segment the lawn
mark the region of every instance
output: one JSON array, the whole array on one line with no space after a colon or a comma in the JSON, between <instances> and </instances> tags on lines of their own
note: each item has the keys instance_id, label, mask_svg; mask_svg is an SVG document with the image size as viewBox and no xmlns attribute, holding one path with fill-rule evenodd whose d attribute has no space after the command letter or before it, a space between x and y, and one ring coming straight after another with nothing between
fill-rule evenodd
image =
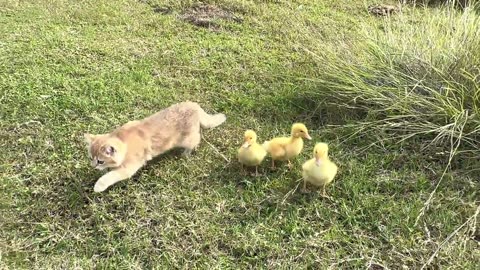
<instances>
[{"instance_id":1,"label":"lawn","mask_svg":"<svg viewBox=\"0 0 480 270\"><path fill-rule=\"evenodd\" d=\"M212 268L419 269L477 269L480 264L480 244L478 159L449 159L448 147L425 148L427 137L418 136L407 140L378 140L374 132L355 133L354 125L379 114L338 105L334 88L325 84L325 78L315 79L332 71L330 62L322 62L318 44L334 50L356 45L364 24L381 28L388 19L369 16L367 6L376 1L243 1L237 0L205 1L217 17L207 22L201 13L206 10L193 1L153 0L20 1L0 0L0 210L0 269L91 269ZM204 131L201 146L190 158L182 157L179 151L172 151L150 163L131 179L116 184L103 193L93 193L93 185L102 173L90 168L83 133L105 133L129 120L142 118L174 103L185 100L197 101L209 112L221 112L227 115L226 123L217 128ZM287 135L293 122L304 122L309 129L314 141L308 141L293 170L283 165L276 171L269 170L269 158L261 167L260 177L242 176L235 156L245 129L256 129L260 141L279 135ZM331 157L341 168L336 181L326 189L331 199L323 198L313 187L308 194L300 194L301 164L310 157L315 142L329 142ZM428 8L420 12L433 15L437 8ZM477 143L471 132L469 146ZM419 22L412 19L402 23L414 25ZM480 85L475 76L471 88Z\"/></svg>"}]
</instances>

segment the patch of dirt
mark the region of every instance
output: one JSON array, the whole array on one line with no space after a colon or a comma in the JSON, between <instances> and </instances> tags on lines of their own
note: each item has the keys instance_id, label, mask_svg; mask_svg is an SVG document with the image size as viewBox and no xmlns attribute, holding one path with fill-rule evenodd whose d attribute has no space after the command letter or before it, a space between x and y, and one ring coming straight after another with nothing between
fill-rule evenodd
<instances>
[{"instance_id":1,"label":"patch of dirt","mask_svg":"<svg viewBox=\"0 0 480 270\"><path fill-rule=\"evenodd\" d=\"M399 10L400 9L396 6L390 5L385 5L381 4L379 5L372 5L368 7L368 12L371 14L378 16L389 16L398 12Z\"/></svg>"},{"instance_id":2,"label":"patch of dirt","mask_svg":"<svg viewBox=\"0 0 480 270\"><path fill-rule=\"evenodd\" d=\"M173 12L172 8L168 6L161 6L152 2L148 0L138 0L138 2L145 4L151 7L154 13L158 13L164 15L165 15L169 14Z\"/></svg>"},{"instance_id":3,"label":"patch of dirt","mask_svg":"<svg viewBox=\"0 0 480 270\"><path fill-rule=\"evenodd\" d=\"M208 28L214 30L218 30L219 26L217 21L218 19L236 22L236 23L240 23L244 20L233 13L215 5L199 3L187 9L180 17L182 19L190 23L199 27Z\"/></svg>"},{"instance_id":4,"label":"patch of dirt","mask_svg":"<svg viewBox=\"0 0 480 270\"><path fill-rule=\"evenodd\" d=\"M378 264L372 263L371 265L370 263L369 270L383 270L384 268L383 266Z\"/></svg>"},{"instance_id":5,"label":"patch of dirt","mask_svg":"<svg viewBox=\"0 0 480 270\"><path fill-rule=\"evenodd\" d=\"M158 13L164 15L172 13L172 9L171 8L166 6L162 6L154 5L153 7L152 5L153 12Z\"/></svg>"}]
</instances>

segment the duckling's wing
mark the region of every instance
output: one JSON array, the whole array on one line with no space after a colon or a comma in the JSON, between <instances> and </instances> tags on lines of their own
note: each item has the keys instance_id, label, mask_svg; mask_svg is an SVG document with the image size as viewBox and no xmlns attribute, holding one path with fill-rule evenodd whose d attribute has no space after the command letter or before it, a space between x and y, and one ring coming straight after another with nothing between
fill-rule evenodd
<instances>
[{"instance_id":1,"label":"duckling's wing","mask_svg":"<svg viewBox=\"0 0 480 270\"><path fill-rule=\"evenodd\" d=\"M324 165L328 165L325 167L326 177L328 178L328 182L332 182L335 177L337 173L338 169L337 165L336 164L332 162L329 162Z\"/></svg>"},{"instance_id":2,"label":"duckling's wing","mask_svg":"<svg viewBox=\"0 0 480 270\"><path fill-rule=\"evenodd\" d=\"M334 163L332 161L332 168L333 166L332 170L333 176L334 178L338 172L338 166Z\"/></svg>"},{"instance_id":3,"label":"duckling's wing","mask_svg":"<svg viewBox=\"0 0 480 270\"><path fill-rule=\"evenodd\" d=\"M267 153L263 145L261 145L257 143L255 143L250 147L252 151L254 154L262 159L264 158Z\"/></svg>"},{"instance_id":4,"label":"duckling's wing","mask_svg":"<svg viewBox=\"0 0 480 270\"><path fill-rule=\"evenodd\" d=\"M284 157L286 154L286 150L284 146L284 145L276 143L274 144L270 144L269 147L268 152L270 153L272 157L276 157L276 158L280 157Z\"/></svg>"},{"instance_id":5,"label":"duckling's wing","mask_svg":"<svg viewBox=\"0 0 480 270\"><path fill-rule=\"evenodd\" d=\"M309 162L311 160L306 161L304 164L303 162L302 169L304 171L308 170L308 169L310 165Z\"/></svg>"}]
</instances>

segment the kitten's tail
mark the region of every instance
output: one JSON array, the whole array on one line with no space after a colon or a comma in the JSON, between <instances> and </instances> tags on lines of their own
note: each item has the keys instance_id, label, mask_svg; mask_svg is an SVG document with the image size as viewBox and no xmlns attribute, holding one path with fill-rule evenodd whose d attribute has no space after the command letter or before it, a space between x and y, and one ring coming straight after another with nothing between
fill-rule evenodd
<instances>
[{"instance_id":1,"label":"kitten's tail","mask_svg":"<svg viewBox=\"0 0 480 270\"><path fill-rule=\"evenodd\" d=\"M202 128L213 128L218 126L222 124L226 120L226 116L224 114L220 113L212 115L211 115L207 113L201 108L199 108L199 116L200 124Z\"/></svg>"}]
</instances>

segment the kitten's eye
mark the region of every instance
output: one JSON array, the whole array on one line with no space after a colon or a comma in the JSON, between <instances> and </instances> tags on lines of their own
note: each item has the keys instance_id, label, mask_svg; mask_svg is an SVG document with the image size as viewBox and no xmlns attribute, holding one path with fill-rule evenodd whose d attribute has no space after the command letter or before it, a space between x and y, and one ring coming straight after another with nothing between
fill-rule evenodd
<instances>
[{"instance_id":1,"label":"kitten's eye","mask_svg":"<svg viewBox=\"0 0 480 270\"><path fill-rule=\"evenodd\" d=\"M97 159L97 163L101 165L104 164L104 161L98 160Z\"/></svg>"}]
</instances>

